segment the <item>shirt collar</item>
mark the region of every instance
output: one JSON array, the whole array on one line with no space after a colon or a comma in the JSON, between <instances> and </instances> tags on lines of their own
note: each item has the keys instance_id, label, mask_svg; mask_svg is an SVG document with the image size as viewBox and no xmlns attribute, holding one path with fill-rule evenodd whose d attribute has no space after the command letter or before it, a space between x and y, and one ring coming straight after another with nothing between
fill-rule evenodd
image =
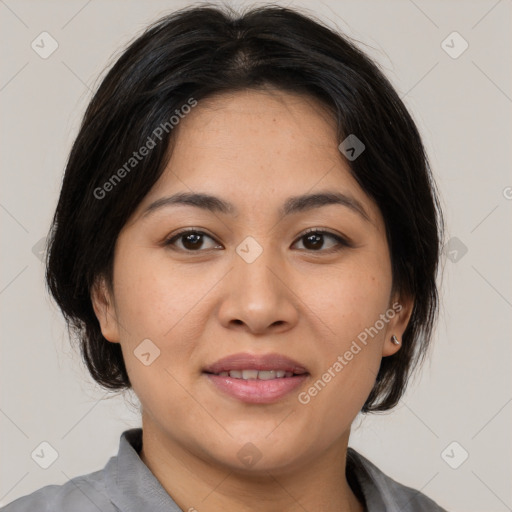
<instances>
[{"instance_id":1,"label":"shirt collar","mask_svg":"<svg viewBox=\"0 0 512 512\"><path fill-rule=\"evenodd\" d=\"M105 482L112 502L123 512L139 512L143 510L174 512L182 512L153 474L140 458L139 453L142 446L142 428L135 428L123 432L120 438L118 455L110 459L105 468Z\"/></svg>"},{"instance_id":2,"label":"shirt collar","mask_svg":"<svg viewBox=\"0 0 512 512\"><path fill-rule=\"evenodd\" d=\"M121 433L118 455L110 459L105 467L105 484L107 488L112 502L123 512L139 512L143 510L174 512L181 512L181 510L139 456L142 445L142 428L134 428ZM350 447L347 451L347 471L351 473L349 480L355 483L359 488L365 499L367 512L381 512L389 510L395 510L393 497L387 490L386 482L389 478L381 473L376 467Z\"/></svg>"}]
</instances>

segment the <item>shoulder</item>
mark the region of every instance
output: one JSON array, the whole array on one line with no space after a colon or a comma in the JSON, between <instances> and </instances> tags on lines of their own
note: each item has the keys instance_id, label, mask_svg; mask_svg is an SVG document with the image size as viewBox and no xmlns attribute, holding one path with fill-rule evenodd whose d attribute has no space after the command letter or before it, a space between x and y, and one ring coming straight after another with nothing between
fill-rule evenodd
<instances>
[{"instance_id":1,"label":"shoulder","mask_svg":"<svg viewBox=\"0 0 512 512\"><path fill-rule=\"evenodd\" d=\"M117 510L110 501L103 482L103 470L76 477L61 485L48 485L17 499L0 509L1 512L97 512L113 512Z\"/></svg>"},{"instance_id":2,"label":"shoulder","mask_svg":"<svg viewBox=\"0 0 512 512\"><path fill-rule=\"evenodd\" d=\"M385 474L375 465L363 456L350 447L347 453L347 467L353 472L354 476L367 503L367 508L368 512L378 511L395 512L447 512L434 501L424 494L417 490L399 483Z\"/></svg>"}]
</instances>

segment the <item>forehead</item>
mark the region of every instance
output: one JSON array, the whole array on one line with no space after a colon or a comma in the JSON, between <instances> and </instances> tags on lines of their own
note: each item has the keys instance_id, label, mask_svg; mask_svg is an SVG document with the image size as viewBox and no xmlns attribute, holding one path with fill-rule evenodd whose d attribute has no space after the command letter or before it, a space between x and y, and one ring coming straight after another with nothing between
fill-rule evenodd
<instances>
[{"instance_id":1,"label":"forehead","mask_svg":"<svg viewBox=\"0 0 512 512\"><path fill-rule=\"evenodd\" d=\"M271 89L269 90L247 90L218 94L200 101L197 107L181 121L177 135L176 146L193 146L215 150L218 154L236 155L243 160L244 154L266 149L259 154L258 162L264 163L278 154L299 160L304 153L322 153L324 158L339 159L337 148L335 120L323 104L309 96Z\"/></svg>"},{"instance_id":2,"label":"forehead","mask_svg":"<svg viewBox=\"0 0 512 512\"><path fill-rule=\"evenodd\" d=\"M216 95L200 101L194 109L181 119L174 134L175 138L170 159L162 175L139 207L140 212L151 202L171 193L199 191L226 198L231 202L249 205L251 209L270 208L271 203L281 206L287 197L328 190L348 194L364 205L370 217L376 218L379 214L377 207L359 186L351 174L348 164L339 151L335 120L323 104L313 98L303 95L274 90L245 90Z\"/></svg>"}]
</instances>

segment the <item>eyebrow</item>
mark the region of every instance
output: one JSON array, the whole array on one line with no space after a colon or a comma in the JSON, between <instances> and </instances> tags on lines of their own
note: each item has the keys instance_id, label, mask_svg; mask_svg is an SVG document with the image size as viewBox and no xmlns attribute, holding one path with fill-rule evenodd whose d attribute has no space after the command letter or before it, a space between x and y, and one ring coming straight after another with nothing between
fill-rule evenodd
<instances>
[{"instance_id":1,"label":"eyebrow","mask_svg":"<svg viewBox=\"0 0 512 512\"><path fill-rule=\"evenodd\" d=\"M351 196L339 192L327 191L321 191L317 193L289 197L281 208L279 212L282 217L330 205L340 205L349 208L360 216L365 220L371 223L370 218L360 202ZM144 217L162 208L177 205L187 205L197 207L215 213L219 213L233 215L237 215L238 211L236 207L231 203L218 197L205 193L198 193L182 192L176 194L158 199L149 205L143 212Z\"/></svg>"}]
</instances>

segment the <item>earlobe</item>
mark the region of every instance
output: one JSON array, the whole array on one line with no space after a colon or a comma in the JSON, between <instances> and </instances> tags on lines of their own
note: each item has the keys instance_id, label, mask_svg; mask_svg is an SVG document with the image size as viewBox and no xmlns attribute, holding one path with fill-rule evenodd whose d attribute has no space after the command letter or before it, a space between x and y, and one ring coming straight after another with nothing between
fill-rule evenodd
<instances>
[{"instance_id":1,"label":"earlobe","mask_svg":"<svg viewBox=\"0 0 512 512\"><path fill-rule=\"evenodd\" d=\"M105 277L98 277L91 290L91 299L92 305L100 326L103 335L109 342L119 343L119 332L117 318L112 299L111 293L105 281Z\"/></svg>"},{"instance_id":2,"label":"earlobe","mask_svg":"<svg viewBox=\"0 0 512 512\"><path fill-rule=\"evenodd\" d=\"M384 341L382 356L385 357L396 354L401 347L403 334L406 329L410 319L414 305L414 298L405 298L407 299L397 300L392 303L392 309L395 313L388 325L386 332L386 338Z\"/></svg>"},{"instance_id":3,"label":"earlobe","mask_svg":"<svg viewBox=\"0 0 512 512\"><path fill-rule=\"evenodd\" d=\"M401 340L394 334L389 336L387 336L384 342L382 353L382 357L387 357L393 355L399 351L401 347Z\"/></svg>"}]
</instances>

